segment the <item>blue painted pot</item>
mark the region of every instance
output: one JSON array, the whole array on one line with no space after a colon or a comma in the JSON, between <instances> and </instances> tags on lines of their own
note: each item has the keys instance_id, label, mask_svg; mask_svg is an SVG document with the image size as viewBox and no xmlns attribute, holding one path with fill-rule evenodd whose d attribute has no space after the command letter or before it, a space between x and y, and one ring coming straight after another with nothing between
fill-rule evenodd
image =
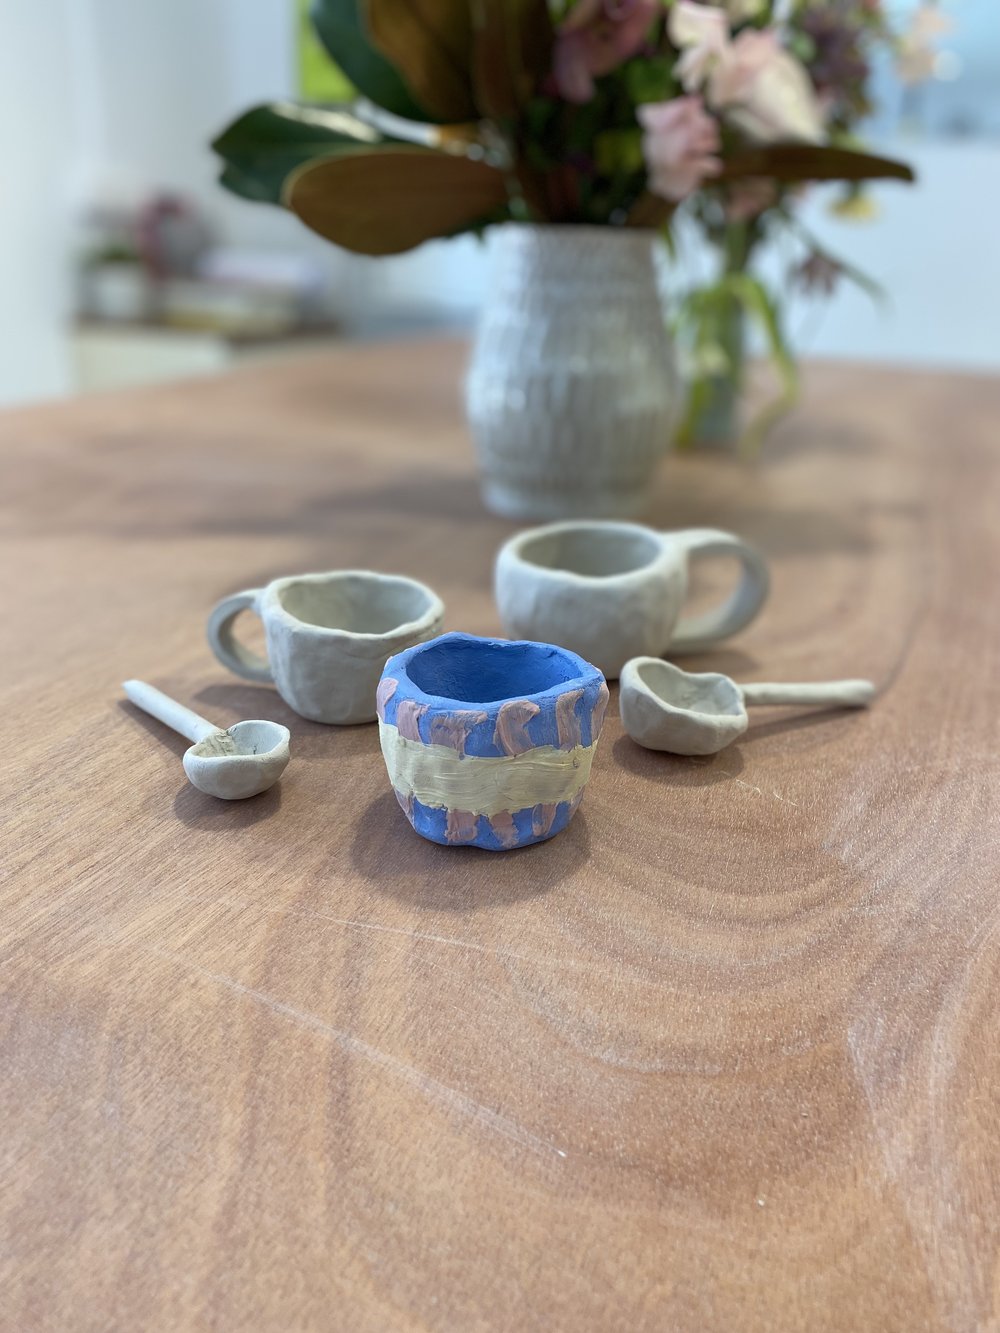
<instances>
[{"instance_id":1,"label":"blue painted pot","mask_svg":"<svg viewBox=\"0 0 1000 1333\"><path fill-rule=\"evenodd\" d=\"M408 649L388 660L378 688L377 704L382 752L397 799L417 834L446 846L475 846L500 852L546 840L566 827L578 807L588 779L609 696L605 679L598 669L570 651L545 643L507 641L450 633Z\"/></svg>"}]
</instances>

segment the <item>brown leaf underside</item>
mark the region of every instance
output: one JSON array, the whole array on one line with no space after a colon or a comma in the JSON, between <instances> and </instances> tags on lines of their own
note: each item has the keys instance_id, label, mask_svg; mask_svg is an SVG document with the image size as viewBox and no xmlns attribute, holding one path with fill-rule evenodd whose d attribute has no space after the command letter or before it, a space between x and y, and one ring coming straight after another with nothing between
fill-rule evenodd
<instances>
[{"instance_id":1,"label":"brown leaf underside","mask_svg":"<svg viewBox=\"0 0 1000 1333\"><path fill-rule=\"evenodd\" d=\"M416 100L432 115L444 120L456 122L478 118L472 91L470 73L472 61L472 27L468 0L366 0L368 27L372 39L382 52L397 68Z\"/></svg>"},{"instance_id":2,"label":"brown leaf underside","mask_svg":"<svg viewBox=\"0 0 1000 1333\"><path fill-rule=\"evenodd\" d=\"M427 240L447 236L492 214L506 202L507 196L503 174L485 163L419 148L401 147L343 154L306 165L291 177L285 189L285 203L310 228L334 243L356 252L371 255L395 254L411 249Z\"/></svg>"}]
</instances>

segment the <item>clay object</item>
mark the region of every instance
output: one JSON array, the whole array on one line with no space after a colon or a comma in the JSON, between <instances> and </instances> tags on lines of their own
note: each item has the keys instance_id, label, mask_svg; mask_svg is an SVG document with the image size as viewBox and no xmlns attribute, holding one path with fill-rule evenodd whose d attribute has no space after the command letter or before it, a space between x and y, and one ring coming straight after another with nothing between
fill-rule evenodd
<instances>
[{"instance_id":1,"label":"clay object","mask_svg":"<svg viewBox=\"0 0 1000 1333\"><path fill-rule=\"evenodd\" d=\"M471 360L466 395L469 419L482 471L484 503L497 513L527 521L583 516L624 517L640 511L647 500L651 478L670 448L685 396L663 310L654 265L657 238L650 230L600 226L555 227L520 222L494 229L497 270L489 288Z\"/></svg>"},{"instance_id":2,"label":"clay object","mask_svg":"<svg viewBox=\"0 0 1000 1333\"><path fill-rule=\"evenodd\" d=\"M504 628L511 637L542 639L560 644L595 663L610 680L618 677L626 661L635 656L699 651L737 632L753 619L766 601L770 582L766 563L756 550L734 534L710 529L692 529L662 533L641 525L608 521L571 521L528 530L508 541L498 553L495 572L495 594ZM707 612L682 618L681 613L687 595L689 562L715 557L736 557L743 567L740 580L727 600Z\"/></svg>"},{"instance_id":3,"label":"clay object","mask_svg":"<svg viewBox=\"0 0 1000 1333\"><path fill-rule=\"evenodd\" d=\"M609 696L603 674L576 654L547 643L505 641L451 633L390 658L377 691L382 752L397 799L417 834L446 846L474 846L501 852L549 839L568 825L580 803L590 772Z\"/></svg>"},{"instance_id":4,"label":"clay object","mask_svg":"<svg viewBox=\"0 0 1000 1333\"><path fill-rule=\"evenodd\" d=\"M123 689L130 700L144 711L195 743L186 752L182 759L185 772L191 784L207 794L226 800L244 799L265 791L277 782L288 763L290 732L283 725L264 720L243 720L226 729L220 728L146 683L134 679L123 682Z\"/></svg>"},{"instance_id":5,"label":"clay object","mask_svg":"<svg viewBox=\"0 0 1000 1333\"><path fill-rule=\"evenodd\" d=\"M725 675L714 673L690 673L657 658L641 657L628 662L622 672L620 684L620 708L623 727L632 739L647 748L682 755L708 755L719 751L740 737L749 726L746 704L775 705L818 705L830 707L866 707L874 697L876 687L868 680L853 679L811 684L751 684L740 686Z\"/></svg>"},{"instance_id":6,"label":"clay object","mask_svg":"<svg viewBox=\"0 0 1000 1333\"><path fill-rule=\"evenodd\" d=\"M220 662L242 678L275 684L285 703L304 718L328 724L358 724L375 720L375 692L387 657L441 633L445 606L432 590L411 578L351 570L280 578L262 588L237 593L220 601L210 614L207 627L209 644ZM266 661L236 640L233 622L244 609L252 609L263 621L267 645Z\"/></svg>"}]
</instances>

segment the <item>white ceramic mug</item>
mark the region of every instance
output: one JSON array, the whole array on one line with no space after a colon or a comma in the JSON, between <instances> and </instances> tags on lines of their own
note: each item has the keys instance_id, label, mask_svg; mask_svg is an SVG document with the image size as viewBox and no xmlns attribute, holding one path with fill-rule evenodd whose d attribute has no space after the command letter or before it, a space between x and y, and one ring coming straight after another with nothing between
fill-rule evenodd
<instances>
[{"instance_id":1,"label":"white ceramic mug","mask_svg":"<svg viewBox=\"0 0 1000 1333\"><path fill-rule=\"evenodd\" d=\"M569 649L596 665L610 679L617 678L630 657L697 652L737 632L754 618L766 600L770 579L764 558L751 546L733 534L712 529L690 529L663 533L638 524L584 520L557 523L522 532L503 545L496 560L495 593L505 633L515 639L543 640ZM715 556L735 557L742 563L742 576L730 598L708 612L681 618L687 592L689 562Z\"/></svg>"},{"instance_id":2,"label":"white ceramic mug","mask_svg":"<svg viewBox=\"0 0 1000 1333\"><path fill-rule=\"evenodd\" d=\"M246 590L221 600L211 612L207 626L208 641L219 661L239 676L254 681L273 682L287 704L305 719L331 724L352 724L373 721L376 716L376 690L386 659L404 649L439 635L443 627L444 605L427 586L406 577L350 570L279 578L261 589ZM234 621L244 609L252 609L263 620L267 644L267 661L249 650L234 637Z\"/></svg>"}]
</instances>

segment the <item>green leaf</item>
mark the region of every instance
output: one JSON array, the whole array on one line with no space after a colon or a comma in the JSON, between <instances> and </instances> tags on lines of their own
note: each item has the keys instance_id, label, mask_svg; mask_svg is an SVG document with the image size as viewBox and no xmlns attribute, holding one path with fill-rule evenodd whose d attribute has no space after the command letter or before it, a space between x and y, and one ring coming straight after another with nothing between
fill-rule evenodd
<instances>
[{"instance_id":1,"label":"green leaf","mask_svg":"<svg viewBox=\"0 0 1000 1333\"><path fill-rule=\"evenodd\" d=\"M746 451L754 453L758 450L771 426L794 406L798 396L799 384L797 365L783 335L778 307L760 281L745 273L728 274L722 284L741 302L750 316L756 319L763 332L771 360L778 374L781 387L779 394L761 409L746 428L741 443Z\"/></svg>"},{"instance_id":2,"label":"green leaf","mask_svg":"<svg viewBox=\"0 0 1000 1333\"><path fill-rule=\"evenodd\" d=\"M747 426L739 443L745 452L756 452L770 427L796 403L799 388L798 369L784 336L778 306L761 282L744 271L725 274L717 284L692 291L681 304L677 312L676 329L680 337L693 342L694 359L708 360L706 353L726 352L719 334L726 321L732 319L736 310L742 309L761 328L769 357L780 381L780 390L757 414ZM684 422L678 434L678 444L683 448L693 442L699 417L707 410L719 371L710 368L694 378L690 386ZM729 374L736 374L736 366L729 365Z\"/></svg>"},{"instance_id":3,"label":"green leaf","mask_svg":"<svg viewBox=\"0 0 1000 1333\"><path fill-rule=\"evenodd\" d=\"M740 148L724 156L722 173L717 180L729 180L745 177L768 177L779 181L896 179L911 182L915 179L912 169L902 162L848 149L799 143L783 143Z\"/></svg>"},{"instance_id":4,"label":"green leaf","mask_svg":"<svg viewBox=\"0 0 1000 1333\"><path fill-rule=\"evenodd\" d=\"M303 166L285 183L284 200L308 227L342 247L368 255L396 254L413 248L427 240L453 235L498 217L507 208L507 191L502 172L484 162L416 146L388 145L367 150L358 149Z\"/></svg>"},{"instance_id":5,"label":"green leaf","mask_svg":"<svg viewBox=\"0 0 1000 1333\"><path fill-rule=\"evenodd\" d=\"M478 119L471 83L472 49L472 26L468 0L362 0L368 31L375 44L401 75L414 98L426 109L429 116L442 124Z\"/></svg>"},{"instance_id":6,"label":"green leaf","mask_svg":"<svg viewBox=\"0 0 1000 1333\"><path fill-rule=\"evenodd\" d=\"M628 62L623 69L625 84L630 101L635 104L653 103L666 100L677 93L678 87L675 71L676 61L662 57L645 57Z\"/></svg>"},{"instance_id":7,"label":"green leaf","mask_svg":"<svg viewBox=\"0 0 1000 1333\"><path fill-rule=\"evenodd\" d=\"M595 161L600 174L608 177L623 174L632 174L642 172L644 165L641 129L630 129L608 130L598 134L593 141L593 149Z\"/></svg>"},{"instance_id":8,"label":"green leaf","mask_svg":"<svg viewBox=\"0 0 1000 1333\"><path fill-rule=\"evenodd\" d=\"M351 101L358 96L357 90L340 68L329 56L314 27L310 11L310 0L294 0L298 15L297 71L299 96L304 102L324 104L343 104Z\"/></svg>"},{"instance_id":9,"label":"green leaf","mask_svg":"<svg viewBox=\"0 0 1000 1333\"><path fill-rule=\"evenodd\" d=\"M531 99L542 79L551 67L554 31L546 0L472 0L474 90L478 109L486 117L501 119L516 115Z\"/></svg>"},{"instance_id":10,"label":"green leaf","mask_svg":"<svg viewBox=\"0 0 1000 1333\"><path fill-rule=\"evenodd\" d=\"M366 30L363 0L312 0L311 13L314 28L330 56L360 93L382 108L404 118L423 122L432 119L414 98L397 69L371 41Z\"/></svg>"},{"instance_id":11,"label":"green leaf","mask_svg":"<svg viewBox=\"0 0 1000 1333\"><path fill-rule=\"evenodd\" d=\"M282 187L289 174L309 160L330 155L340 147L354 148L361 144L376 144L382 141L382 134L361 120L348 108L309 108L290 103L257 106L238 118L213 142L212 147L225 164L220 182L228 189L247 198L278 204L282 203Z\"/></svg>"},{"instance_id":12,"label":"green leaf","mask_svg":"<svg viewBox=\"0 0 1000 1333\"><path fill-rule=\"evenodd\" d=\"M227 164L223 166L218 179L223 188L234 194L251 201L256 202L279 203L281 200L273 197L269 188L264 182Z\"/></svg>"}]
</instances>

